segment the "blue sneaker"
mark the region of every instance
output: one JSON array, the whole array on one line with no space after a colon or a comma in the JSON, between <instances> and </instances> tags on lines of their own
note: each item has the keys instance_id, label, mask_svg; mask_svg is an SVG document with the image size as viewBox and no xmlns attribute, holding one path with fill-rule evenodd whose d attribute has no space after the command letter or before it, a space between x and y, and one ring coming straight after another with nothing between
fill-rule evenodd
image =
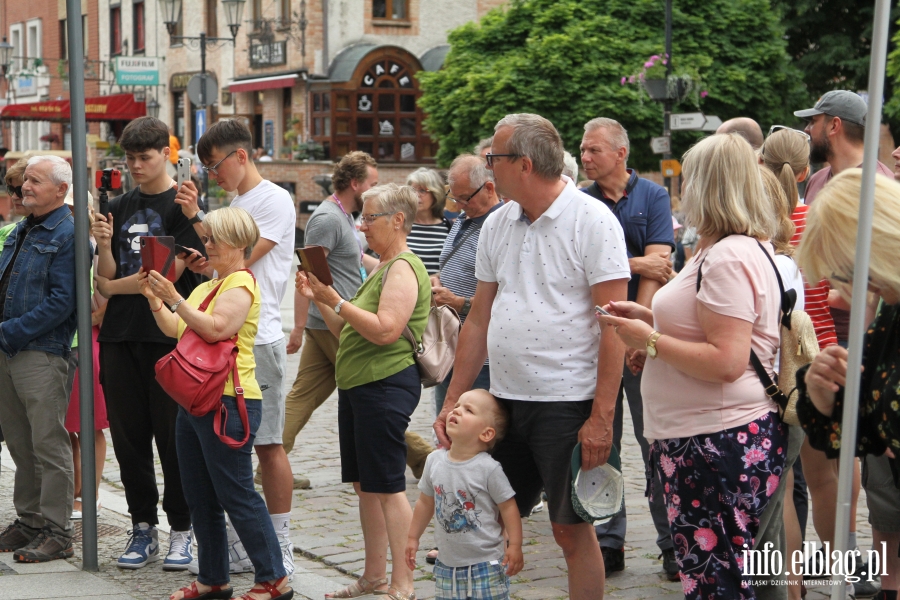
<instances>
[{"instance_id":1,"label":"blue sneaker","mask_svg":"<svg viewBox=\"0 0 900 600\"><path fill-rule=\"evenodd\" d=\"M158 532L156 526L150 526L146 523L134 524L124 553L120 556L117 562L117 567L128 569L139 569L151 562L159 560L159 551Z\"/></svg>"},{"instance_id":2,"label":"blue sneaker","mask_svg":"<svg viewBox=\"0 0 900 600\"><path fill-rule=\"evenodd\" d=\"M193 545L192 530L182 531L176 531L172 530L170 533L170 542L169 551L164 560L163 565L163 570L168 571L180 571L187 570L193 559Z\"/></svg>"}]
</instances>

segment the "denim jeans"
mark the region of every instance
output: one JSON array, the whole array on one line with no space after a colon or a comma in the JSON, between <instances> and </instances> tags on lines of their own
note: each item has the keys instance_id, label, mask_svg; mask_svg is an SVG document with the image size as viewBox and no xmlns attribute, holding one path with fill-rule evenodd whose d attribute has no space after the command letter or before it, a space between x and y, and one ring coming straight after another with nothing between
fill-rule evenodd
<instances>
[{"instance_id":1,"label":"denim jeans","mask_svg":"<svg viewBox=\"0 0 900 600\"><path fill-rule=\"evenodd\" d=\"M192 416L182 408L179 409L176 425L176 445L183 487L199 549L199 581L206 585L223 585L229 581L229 557L224 511L228 512L235 530L240 538L255 569L255 581L269 581L285 576L281 550L265 504L254 487L251 457L255 435L261 420L262 404L260 400L246 400L251 436L241 448L233 449L224 444L216 434L213 427L215 410L201 417ZM234 397L223 396L222 401L228 412L226 434L234 439L242 440L244 432Z\"/></svg>"},{"instance_id":2,"label":"denim jeans","mask_svg":"<svg viewBox=\"0 0 900 600\"><path fill-rule=\"evenodd\" d=\"M435 386L434 398L435 400L435 418L439 415L443 407L447 391L453 375L453 370L451 369L444 381ZM483 365L473 384L471 389L479 389L490 390L490 370L489 365Z\"/></svg>"}]
</instances>

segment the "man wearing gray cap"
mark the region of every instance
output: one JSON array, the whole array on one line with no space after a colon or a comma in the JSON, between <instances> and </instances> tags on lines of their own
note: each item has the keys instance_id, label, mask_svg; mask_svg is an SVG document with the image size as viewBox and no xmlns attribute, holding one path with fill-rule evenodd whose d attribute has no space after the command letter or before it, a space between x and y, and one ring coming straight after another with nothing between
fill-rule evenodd
<instances>
[{"instance_id":1,"label":"man wearing gray cap","mask_svg":"<svg viewBox=\"0 0 900 600\"><path fill-rule=\"evenodd\" d=\"M815 163L826 162L830 165L815 173L808 181L805 196L805 202L808 206L813 202L818 191L834 176L846 169L860 167L863 161L865 125L867 110L866 102L856 93L844 90L829 91L822 96L813 108L794 112L795 116L809 120L805 130L811 136L810 162ZM878 172L889 177L893 176L892 170L878 161L877 166Z\"/></svg>"},{"instance_id":2,"label":"man wearing gray cap","mask_svg":"<svg viewBox=\"0 0 900 600\"><path fill-rule=\"evenodd\" d=\"M847 169L861 167L864 155L864 140L867 109L867 104L857 93L844 90L829 91L822 96L813 108L794 112L795 116L809 120L805 130L811 136L810 161L814 163L828 162L828 166L816 172L808 181L804 200L806 205L811 205L819 191L836 175ZM829 302L839 344L846 348L849 335L849 305L833 292ZM857 596L868 596L877 593L877 589L863 578L852 585ZM893 172L881 162L877 162L877 173L893 178ZM851 549L856 549L855 517L851 519ZM869 570L860 559L856 573ZM878 539L879 532L873 529L873 536ZM860 470L856 462L853 470ZM873 488L873 497L878 491ZM858 490L854 490L854 495L858 495ZM853 505L853 515L856 509Z\"/></svg>"}]
</instances>

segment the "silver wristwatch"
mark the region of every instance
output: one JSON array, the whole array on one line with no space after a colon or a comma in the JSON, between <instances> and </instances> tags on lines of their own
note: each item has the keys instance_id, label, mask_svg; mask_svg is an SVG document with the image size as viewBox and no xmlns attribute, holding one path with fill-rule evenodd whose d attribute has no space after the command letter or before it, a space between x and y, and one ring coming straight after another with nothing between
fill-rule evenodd
<instances>
[{"instance_id":1,"label":"silver wristwatch","mask_svg":"<svg viewBox=\"0 0 900 600\"><path fill-rule=\"evenodd\" d=\"M343 299L341 299L336 305L334 308L334 312L337 314L340 314L342 307L342 305L347 301Z\"/></svg>"},{"instance_id":2,"label":"silver wristwatch","mask_svg":"<svg viewBox=\"0 0 900 600\"><path fill-rule=\"evenodd\" d=\"M170 306L170 312L175 313L178 307L185 301L183 297Z\"/></svg>"}]
</instances>

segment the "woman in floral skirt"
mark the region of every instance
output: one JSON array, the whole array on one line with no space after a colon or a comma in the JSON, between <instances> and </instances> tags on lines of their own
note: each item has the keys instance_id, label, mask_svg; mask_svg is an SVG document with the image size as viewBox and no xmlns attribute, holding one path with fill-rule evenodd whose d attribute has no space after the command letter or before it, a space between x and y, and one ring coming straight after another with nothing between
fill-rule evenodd
<instances>
[{"instance_id":1,"label":"woman in floral skirt","mask_svg":"<svg viewBox=\"0 0 900 600\"><path fill-rule=\"evenodd\" d=\"M776 228L774 213L765 195L752 147L738 134L720 134L701 141L684 155L683 203L687 219L701 235L697 251L676 278L656 293L652 311L631 302L612 302L607 308L613 317L601 317L602 323L614 329L627 345L638 350L629 362L632 370L643 370L644 436L651 442L652 464L661 481L685 598L755 599L749 577L743 576L743 552L760 536L760 518L782 477L786 450L786 430L749 359L752 351L771 377L774 373L775 356L779 343L780 295L770 240Z\"/></svg>"}]
</instances>

